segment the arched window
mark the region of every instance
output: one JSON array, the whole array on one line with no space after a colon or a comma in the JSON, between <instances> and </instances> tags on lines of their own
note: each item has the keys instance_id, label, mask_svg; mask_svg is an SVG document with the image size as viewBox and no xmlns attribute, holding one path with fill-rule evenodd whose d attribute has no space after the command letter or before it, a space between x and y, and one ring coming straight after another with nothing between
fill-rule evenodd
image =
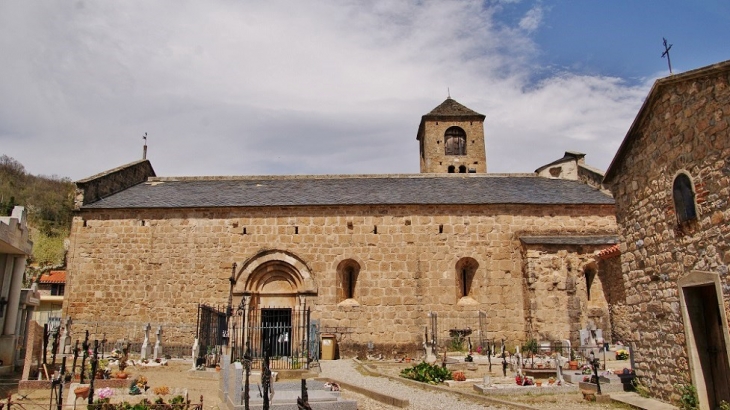
<instances>
[{"instance_id":1,"label":"arched window","mask_svg":"<svg viewBox=\"0 0 730 410\"><path fill-rule=\"evenodd\" d=\"M673 185L673 197L676 215L679 223L681 223L696 219L697 217L695 201L695 194L693 190L691 181L688 175L681 173L675 179Z\"/></svg>"},{"instance_id":2,"label":"arched window","mask_svg":"<svg viewBox=\"0 0 730 410\"><path fill-rule=\"evenodd\" d=\"M461 165L460 167L459 165L459 173L466 173L467 171L467 169L465 165Z\"/></svg>"},{"instance_id":3,"label":"arched window","mask_svg":"<svg viewBox=\"0 0 730 410\"><path fill-rule=\"evenodd\" d=\"M448 168L448 173L455 173L455 167L454 165L450 165Z\"/></svg>"},{"instance_id":4,"label":"arched window","mask_svg":"<svg viewBox=\"0 0 730 410\"><path fill-rule=\"evenodd\" d=\"M459 300L463 300L466 298L474 300L473 288L476 272L479 265L477 261L470 257L466 257L459 260L456 264L456 275L457 293Z\"/></svg>"},{"instance_id":5,"label":"arched window","mask_svg":"<svg viewBox=\"0 0 730 410\"><path fill-rule=\"evenodd\" d=\"M586 282L586 286L587 298L589 300L591 300L591 287L593 284L594 279L596 274L595 268L591 266L585 269L584 274Z\"/></svg>"},{"instance_id":6,"label":"arched window","mask_svg":"<svg viewBox=\"0 0 730 410\"><path fill-rule=\"evenodd\" d=\"M338 266L337 271L338 302L356 299L357 293L356 288L360 267L359 263L351 259L343 260Z\"/></svg>"},{"instance_id":7,"label":"arched window","mask_svg":"<svg viewBox=\"0 0 730 410\"><path fill-rule=\"evenodd\" d=\"M464 130L459 127L454 126L447 129L444 136L445 154L448 155L466 155L466 134Z\"/></svg>"}]
</instances>

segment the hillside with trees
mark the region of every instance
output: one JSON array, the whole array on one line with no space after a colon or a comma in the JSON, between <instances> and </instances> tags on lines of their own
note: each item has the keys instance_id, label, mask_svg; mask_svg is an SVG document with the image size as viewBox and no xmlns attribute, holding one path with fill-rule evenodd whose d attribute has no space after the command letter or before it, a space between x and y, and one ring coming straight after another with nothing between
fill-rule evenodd
<instances>
[{"instance_id":1,"label":"hillside with trees","mask_svg":"<svg viewBox=\"0 0 730 410\"><path fill-rule=\"evenodd\" d=\"M2 154L0 158L0 215L9 216L14 206L18 205L26 208L31 237L34 244L33 253L27 273L27 280L31 280L40 273L49 269L62 267L65 263L65 247L64 243L69 234L72 216L73 206L74 184L70 179L56 176L38 176L29 174L21 163L11 157Z\"/></svg>"}]
</instances>

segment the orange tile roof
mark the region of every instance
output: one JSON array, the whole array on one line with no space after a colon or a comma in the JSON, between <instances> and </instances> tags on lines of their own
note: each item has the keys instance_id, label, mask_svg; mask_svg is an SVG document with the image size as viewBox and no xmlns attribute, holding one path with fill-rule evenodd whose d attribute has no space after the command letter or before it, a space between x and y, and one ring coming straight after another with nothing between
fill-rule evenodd
<instances>
[{"instance_id":1,"label":"orange tile roof","mask_svg":"<svg viewBox=\"0 0 730 410\"><path fill-rule=\"evenodd\" d=\"M42 274L38 282L44 284L65 283L66 281L66 271L60 270L51 271L46 274Z\"/></svg>"},{"instance_id":2,"label":"orange tile roof","mask_svg":"<svg viewBox=\"0 0 730 410\"><path fill-rule=\"evenodd\" d=\"M619 244L615 244L596 253L596 257L600 258L601 259L607 259L615 257L620 255L621 254Z\"/></svg>"}]
</instances>

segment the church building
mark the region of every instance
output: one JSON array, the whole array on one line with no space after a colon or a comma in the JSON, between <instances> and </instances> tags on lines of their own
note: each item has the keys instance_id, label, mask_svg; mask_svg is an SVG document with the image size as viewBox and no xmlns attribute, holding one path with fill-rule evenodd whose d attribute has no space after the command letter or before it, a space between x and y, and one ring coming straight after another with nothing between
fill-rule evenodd
<instances>
[{"instance_id":1,"label":"church building","mask_svg":"<svg viewBox=\"0 0 730 410\"><path fill-rule=\"evenodd\" d=\"M583 154L569 152L561 159L530 174L488 174L483 116L449 98L421 118L417 133L420 173L403 175L315 175L204 177L159 177L147 159L122 166L77 182L76 210L70 236L64 316L73 318L75 333L88 329L93 337L115 340L139 334L145 323L164 327L166 343L192 344L196 334L199 304L233 307L233 321L243 315L249 325L264 327L274 322L292 325L302 320L297 312L311 311L310 321L337 338L341 356L372 354L416 356L426 338L445 345L456 335L467 335L474 345L495 339L515 346L530 338L545 341L568 339L577 344L580 330L590 326L602 329L604 337L610 341L612 325L602 281L610 274L596 253L617 243L614 200L600 185L601 172L585 165ZM291 341L280 354L285 356L311 336L291 330L277 339Z\"/></svg>"}]
</instances>

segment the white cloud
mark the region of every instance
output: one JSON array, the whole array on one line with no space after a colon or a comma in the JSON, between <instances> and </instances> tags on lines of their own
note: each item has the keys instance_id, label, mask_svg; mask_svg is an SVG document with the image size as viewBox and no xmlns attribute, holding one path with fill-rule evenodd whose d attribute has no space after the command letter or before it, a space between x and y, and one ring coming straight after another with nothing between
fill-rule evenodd
<instances>
[{"instance_id":1,"label":"white cloud","mask_svg":"<svg viewBox=\"0 0 730 410\"><path fill-rule=\"evenodd\" d=\"M530 9L520 21L519 23L519 27L524 30L531 32L537 29L542 21L543 15L543 9L539 6Z\"/></svg>"},{"instance_id":2,"label":"white cloud","mask_svg":"<svg viewBox=\"0 0 730 410\"><path fill-rule=\"evenodd\" d=\"M149 157L159 175L355 173L418 172L418 149L415 138L420 117L444 100L448 86L454 98L487 117L489 171L528 171L561 156L564 150L584 150L589 163L606 167L648 88L628 86L614 78L561 75L530 84L534 46L528 32L539 26L542 12L533 7L516 27L507 27L495 20L495 11L479 1L325 2L257 1L169 2L0 2L0 54L5 64L0 65L0 152L16 158L31 172L82 178L139 158L144 131L149 134Z\"/></svg>"}]
</instances>

